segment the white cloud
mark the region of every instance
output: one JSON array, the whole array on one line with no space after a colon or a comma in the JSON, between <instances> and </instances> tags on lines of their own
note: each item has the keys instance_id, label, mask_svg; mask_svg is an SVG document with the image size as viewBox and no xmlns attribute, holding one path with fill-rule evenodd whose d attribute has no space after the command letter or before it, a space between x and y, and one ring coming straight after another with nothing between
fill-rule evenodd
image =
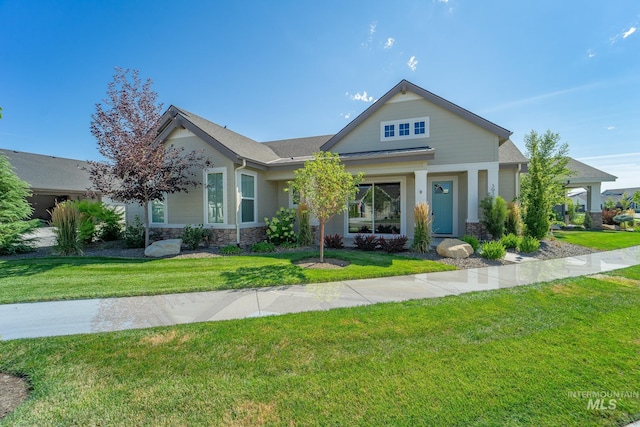
<instances>
[{"instance_id":1,"label":"white cloud","mask_svg":"<svg viewBox=\"0 0 640 427\"><path fill-rule=\"evenodd\" d=\"M614 126L609 126L608 125L607 130L612 131L610 130L614 130L617 128Z\"/></svg>"},{"instance_id":2,"label":"white cloud","mask_svg":"<svg viewBox=\"0 0 640 427\"><path fill-rule=\"evenodd\" d=\"M374 34L376 30L377 24L376 22L372 22L369 27L370 29L369 34L372 35Z\"/></svg>"},{"instance_id":3,"label":"white cloud","mask_svg":"<svg viewBox=\"0 0 640 427\"><path fill-rule=\"evenodd\" d=\"M449 2L449 0L438 0L439 2L444 3L445 3L445 4Z\"/></svg>"},{"instance_id":4,"label":"white cloud","mask_svg":"<svg viewBox=\"0 0 640 427\"><path fill-rule=\"evenodd\" d=\"M592 58L596 56L596 54L593 50L589 49L587 53L588 53L588 58Z\"/></svg>"},{"instance_id":5,"label":"white cloud","mask_svg":"<svg viewBox=\"0 0 640 427\"><path fill-rule=\"evenodd\" d=\"M351 113L351 112L347 113L340 113L340 116L346 119L350 119Z\"/></svg>"},{"instance_id":6,"label":"white cloud","mask_svg":"<svg viewBox=\"0 0 640 427\"><path fill-rule=\"evenodd\" d=\"M628 37L634 33L636 32L637 28L635 27L631 27L630 29L623 33L622 38L623 36L623 40L624 39Z\"/></svg>"},{"instance_id":7,"label":"white cloud","mask_svg":"<svg viewBox=\"0 0 640 427\"><path fill-rule=\"evenodd\" d=\"M350 95L351 100L367 102L373 102L374 100L372 96L368 96L366 91L363 91L363 94L357 93L354 95Z\"/></svg>"},{"instance_id":8,"label":"white cloud","mask_svg":"<svg viewBox=\"0 0 640 427\"><path fill-rule=\"evenodd\" d=\"M418 63L415 56L411 56L407 64L412 71L415 71Z\"/></svg>"},{"instance_id":9,"label":"white cloud","mask_svg":"<svg viewBox=\"0 0 640 427\"><path fill-rule=\"evenodd\" d=\"M384 49L388 49L392 48L395 42L395 39L390 37L387 40L387 41L384 46Z\"/></svg>"}]
</instances>

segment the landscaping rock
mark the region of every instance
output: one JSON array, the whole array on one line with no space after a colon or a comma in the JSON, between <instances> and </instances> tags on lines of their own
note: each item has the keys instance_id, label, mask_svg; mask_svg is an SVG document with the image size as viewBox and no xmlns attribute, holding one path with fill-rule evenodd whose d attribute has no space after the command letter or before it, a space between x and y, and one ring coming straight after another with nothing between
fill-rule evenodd
<instances>
[{"instance_id":1,"label":"landscaping rock","mask_svg":"<svg viewBox=\"0 0 640 427\"><path fill-rule=\"evenodd\" d=\"M444 239L436 248L438 254L443 257L460 259L461 258L467 258L474 253L473 247L467 243L457 239Z\"/></svg>"},{"instance_id":2,"label":"landscaping rock","mask_svg":"<svg viewBox=\"0 0 640 427\"><path fill-rule=\"evenodd\" d=\"M169 239L155 242L150 245L146 248L144 253L146 257L161 257L171 255L176 255L180 254L182 242L182 239Z\"/></svg>"}]
</instances>

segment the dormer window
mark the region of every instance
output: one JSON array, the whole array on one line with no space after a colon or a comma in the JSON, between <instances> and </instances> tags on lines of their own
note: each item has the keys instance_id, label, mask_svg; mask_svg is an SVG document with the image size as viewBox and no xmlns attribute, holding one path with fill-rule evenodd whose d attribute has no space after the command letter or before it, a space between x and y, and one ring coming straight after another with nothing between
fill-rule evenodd
<instances>
[{"instance_id":1,"label":"dormer window","mask_svg":"<svg viewBox=\"0 0 640 427\"><path fill-rule=\"evenodd\" d=\"M415 118L381 122L380 133L381 131L381 141L425 138L429 137L429 117L418 117L420 118ZM397 125L398 132L395 131Z\"/></svg>"}]
</instances>

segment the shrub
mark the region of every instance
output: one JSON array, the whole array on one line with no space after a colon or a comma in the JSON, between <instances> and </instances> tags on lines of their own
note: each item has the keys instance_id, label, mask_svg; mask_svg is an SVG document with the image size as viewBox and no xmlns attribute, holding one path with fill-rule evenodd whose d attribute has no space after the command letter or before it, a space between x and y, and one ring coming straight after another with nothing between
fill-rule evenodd
<instances>
[{"instance_id":1,"label":"shrub","mask_svg":"<svg viewBox=\"0 0 640 427\"><path fill-rule=\"evenodd\" d=\"M499 241L489 241L491 242L486 242L482 244L481 251L481 257L488 259L502 259L506 254L506 250L503 244Z\"/></svg>"},{"instance_id":2,"label":"shrub","mask_svg":"<svg viewBox=\"0 0 640 427\"><path fill-rule=\"evenodd\" d=\"M342 236L336 233L337 234L329 235L325 235L324 241L327 248L336 249L341 249L344 247L343 240Z\"/></svg>"},{"instance_id":3,"label":"shrub","mask_svg":"<svg viewBox=\"0 0 640 427\"><path fill-rule=\"evenodd\" d=\"M357 249L368 251L372 251L376 249L378 245L378 237L374 235L367 235L357 234L354 239L354 243Z\"/></svg>"},{"instance_id":4,"label":"shrub","mask_svg":"<svg viewBox=\"0 0 640 427\"><path fill-rule=\"evenodd\" d=\"M419 253L424 253L429 252L431 240L431 225L432 219L429 210L429 206L426 202L421 202L414 207L414 238L412 246L412 250Z\"/></svg>"},{"instance_id":5,"label":"shrub","mask_svg":"<svg viewBox=\"0 0 640 427\"><path fill-rule=\"evenodd\" d=\"M115 207L111 207L107 205L103 205L101 221L98 227L98 233L97 231L98 238L104 241L113 241L121 239L122 229L123 214L117 211Z\"/></svg>"},{"instance_id":6,"label":"shrub","mask_svg":"<svg viewBox=\"0 0 640 427\"><path fill-rule=\"evenodd\" d=\"M276 245L278 245L284 242L294 242L298 239L294 230L294 225L296 217L296 211L293 209L286 209L282 206L277 212L275 217L270 220L266 217L264 219L268 229L266 230L268 241Z\"/></svg>"},{"instance_id":7,"label":"shrub","mask_svg":"<svg viewBox=\"0 0 640 427\"><path fill-rule=\"evenodd\" d=\"M521 210L519 202L512 202L507 205L507 215L505 223L505 231L508 235L510 233L520 237L523 233L524 223L523 225Z\"/></svg>"},{"instance_id":8,"label":"shrub","mask_svg":"<svg viewBox=\"0 0 640 427\"><path fill-rule=\"evenodd\" d=\"M220 248L220 253L224 255L238 255L242 253L243 251L239 246L235 245L228 245Z\"/></svg>"},{"instance_id":9,"label":"shrub","mask_svg":"<svg viewBox=\"0 0 640 427\"><path fill-rule=\"evenodd\" d=\"M76 204L72 201L66 201L56 205L52 213L52 223L55 228L54 231L56 237L55 250L62 255L74 255L82 253L82 244L79 231L81 220L81 214L78 210Z\"/></svg>"},{"instance_id":10,"label":"shrub","mask_svg":"<svg viewBox=\"0 0 640 427\"><path fill-rule=\"evenodd\" d=\"M622 212L620 210L615 208L609 209L603 209L602 212L602 218L603 224L612 225L616 225L616 222L614 221L614 217L620 214Z\"/></svg>"},{"instance_id":11,"label":"shrub","mask_svg":"<svg viewBox=\"0 0 640 427\"><path fill-rule=\"evenodd\" d=\"M268 241L265 241L261 242L255 243L251 245L251 251L254 252L259 253L263 253L274 252L275 250L275 245L272 243Z\"/></svg>"},{"instance_id":12,"label":"shrub","mask_svg":"<svg viewBox=\"0 0 640 427\"><path fill-rule=\"evenodd\" d=\"M298 243L284 242L278 246L282 249L293 249L298 247Z\"/></svg>"},{"instance_id":13,"label":"shrub","mask_svg":"<svg viewBox=\"0 0 640 427\"><path fill-rule=\"evenodd\" d=\"M540 246L540 241L536 238L529 236L525 236L521 241L517 249L519 252L528 253L534 252L538 250Z\"/></svg>"},{"instance_id":14,"label":"shrub","mask_svg":"<svg viewBox=\"0 0 640 427\"><path fill-rule=\"evenodd\" d=\"M504 246L506 249L510 249L517 248L521 242L521 238L514 234L511 233L504 236L500 239L500 241Z\"/></svg>"},{"instance_id":15,"label":"shrub","mask_svg":"<svg viewBox=\"0 0 640 427\"><path fill-rule=\"evenodd\" d=\"M493 239L500 239L504 233L505 223L507 214L506 201L500 196L489 195L481 201L480 205L483 215L482 223L488 232L492 235Z\"/></svg>"},{"instance_id":16,"label":"shrub","mask_svg":"<svg viewBox=\"0 0 640 427\"><path fill-rule=\"evenodd\" d=\"M388 253L395 253L407 250L405 246L408 240L408 237L404 235L400 235L398 236L393 236L389 238L385 238L381 235L378 240L379 245L382 249Z\"/></svg>"},{"instance_id":17,"label":"shrub","mask_svg":"<svg viewBox=\"0 0 640 427\"><path fill-rule=\"evenodd\" d=\"M299 246L309 246L313 244L313 236L310 225L310 214L308 208L304 203L300 203L297 210L299 229L297 242Z\"/></svg>"},{"instance_id":18,"label":"shrub","mask_svg":"<svg viewBox=\"0 0 640 427\"><path fill-rule=\"evenodd\" d=\"M81 215L79 230L81 241L85 243L91 243L96 237L106 241L118 240L120 238L121 228L122 214L117 212L114 207L111 207L101 202L84 199L74 202Z\"/></svg>"},{"instance_id":19,"label":"shrub","mask_svg":"<svg viewBox=\"0 0 640 427\"><path fill-rule=\"evenodd\" d=\"M474 236L470 235L466 235L461 238L461 240L469 244L469 245L473 247L474 253L477 253L480 247L480 243L478 239Z\"/></svg>"},{"instance_id":20,"label":"shrub","mask_svg":"<svg viewBox=\"0 0 640 427\"><path fill-rule=\"evenodd\" d=\"M183 244L190 250L196 250L200 245L200 243L204 241L207 242L211 234L210 230L205 230L202 224L196 226L192 226L188 224L184 227L182 235Z\"/></svg>"},{"instance_id":21,"label":"shrub","mask_svg":"<svg viewBox=\"0 0 640 427\"><path fill-rule=\"evenodd\" d=\"M122 232L122 237L126 247L129 248L144 248L145 244L145 226L140 217L136 215L133 224L127 224L123 233Z\"/></svg>"}]
</instances>

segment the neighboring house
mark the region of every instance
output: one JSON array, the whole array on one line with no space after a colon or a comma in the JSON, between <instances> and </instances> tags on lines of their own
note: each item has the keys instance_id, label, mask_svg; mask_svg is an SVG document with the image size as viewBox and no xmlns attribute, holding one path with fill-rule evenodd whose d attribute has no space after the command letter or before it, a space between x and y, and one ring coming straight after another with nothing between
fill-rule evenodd
<instances>
[{"instance_id":1,"label":"neighboring house","mask_svg":"<svg viewBox=\"0 0 640 427\"><path fill-rule=\"evenodd\" d=\"M342 215L327 224L326 233L338 233L348 238L360 231L381 234L391 231L413 237L413 208L419 202L429 202L433 215L433 233L438 236L457 236L480 233L479 203L490 191L510 201L519 196L520 173L526 171L527 160L509 139L512 132L407 81L403 80L335 135L330 135L259 143L173 105L163 114L157 141L191 150L204 150L214 166L198 172L203 186L187 193L169 194L165 200L154 203L149 212L153 228L163 236L178 235L186 224L201 224L213 230L215 244L241 243L246 244L265 238L264 218L273 216L280 206L293 207L293 201L286 189L296 169L301 168L314 152L327 151L338 153L347 170L353 173L364 171L366 180L360 185L357 201Z\"/></svg>"},{"instance_id":2,"label":"neighboring house","mask_svg":"<svg viewBox=\"0 0 640 427\"><path fill-rule=\"evenodd\" d=\"M567 197L572 201L575 208L575 212L585 212L587 203L587 191L582 188L574 189L569 192Z\"/></svg>"},{"instance_id":3,"label":"neighboring house","mask_svg":"<svg viewBox=\"0 0 640 427\"><path fill-rule=\"evenodd\" d=\"M640 213L640 205L639 205L632 201L633 196L635 192L640 191L640 187L636 187L634 188L610 189L603 192L602 195L602 201L604 202L610 198L614 201L617 202L622 199L622 197L626 192L627 198L630 202L630 207L636 211L636 212Z\"/></svg>"},{"instance_id":4,"label":"neighboring house","mask_svg":"<svg viewBox=\"0 0 640 427\"><path fill-rule=\"evenodd\" d=\"M42 219L47 222L51 220L51 212L57 203L68 200L90 199L99 200L116 207L125 214L125 219L129 221L133 220L133 216L138 210L141 214L143 210L133 205L126 206L122 203L116 203L107 198L103 197L98 193L88 191L92 186L88 171L89 164L85 161L23 152L5 149L0 149L0 154L6 156L18 177L29 184L32 195L27 199L33 209L32 218Z\"/></svg>"},{"instance_id":5,"label":"neighboring house","mask_svg":"<svg viewBox=\"0 0 640 427\"><path fill-rule=\"evenodd\" d=\"M568 190L582 188L586 190L584 197L586 206L585 211L591 215L594 227L598 228L602 226L602 214L601 207L602 203L601 194L601 186L602 182L613 182L618 178L612 175L574 159L570 158L567 166L573 173L567 180L565 186Z\"/></svg>"}]
</instances>

